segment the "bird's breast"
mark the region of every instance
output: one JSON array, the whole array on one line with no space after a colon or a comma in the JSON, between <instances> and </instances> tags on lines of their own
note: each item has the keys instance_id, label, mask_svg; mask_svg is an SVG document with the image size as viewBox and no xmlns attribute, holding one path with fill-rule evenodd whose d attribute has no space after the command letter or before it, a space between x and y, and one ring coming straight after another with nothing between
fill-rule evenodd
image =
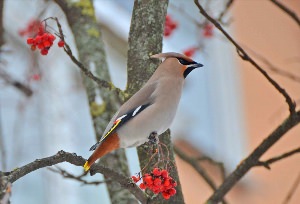
<instances>
[{"instance_id":1,"label":"bird's breast","mask_svg":"<svg viewBox=\"0 0 300 204\"><path fill-rule=\"evenodd\" d=\"M138 146L144 143L148 140L149 135L153 132L157 132L159 135L166 131L170 126L175 116L178 104L181 96L182 84L179 82L169 86L171 84L160 84L153 94L156 94L154 103L149 106L129 121L123 126L117 130L120 140L120 147L126 148L129 147Z\"/></svg>"}]
</instances>

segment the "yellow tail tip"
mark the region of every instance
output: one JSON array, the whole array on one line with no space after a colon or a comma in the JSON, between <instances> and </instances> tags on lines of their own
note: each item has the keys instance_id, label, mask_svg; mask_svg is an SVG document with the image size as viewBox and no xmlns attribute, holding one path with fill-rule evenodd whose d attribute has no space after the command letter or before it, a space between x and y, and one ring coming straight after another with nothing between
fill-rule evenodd
<instances>
[{"instance_id":1,"label":"yellow tail tip","mask_svg":"<svg viewBox=\"0 0 300 204\"><path fill-rule=\"evenodd\" d=\"M89 162L87 161L86 161L83 167L84 169L84 171L88 171L90 168Z\"/></svg>"}]
</instances>

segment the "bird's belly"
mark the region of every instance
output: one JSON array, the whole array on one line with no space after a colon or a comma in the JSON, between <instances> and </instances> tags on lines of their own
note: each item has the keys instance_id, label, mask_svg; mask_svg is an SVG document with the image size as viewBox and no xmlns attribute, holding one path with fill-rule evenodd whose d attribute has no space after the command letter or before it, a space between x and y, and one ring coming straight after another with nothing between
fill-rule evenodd
<instances>
[{"instance_id":1,"label":"bird's belly","mask_svg":"<svg viewBox=\"0 0 300 204\"><path fill-rule=\"evenodd\" d=\"M154 107L149 108L140 113L138 117L132 119L119 129L117 130L120 140L120 147L125 148L131 147L138 146L148 141L148 137L152 132L156 132L159 135L166 131L170 126L175 115L175 114L169 115L161 111L156 111ZM176 111L167 111L172 113Z\"/></svg>"}]
</instances>

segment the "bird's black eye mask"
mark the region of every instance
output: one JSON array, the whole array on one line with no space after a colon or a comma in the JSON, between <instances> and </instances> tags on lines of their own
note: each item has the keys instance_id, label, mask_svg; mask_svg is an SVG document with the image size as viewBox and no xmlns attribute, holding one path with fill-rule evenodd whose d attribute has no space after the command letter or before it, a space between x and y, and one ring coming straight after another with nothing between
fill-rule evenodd
<instances>
[{"instance_id":1,"label":"bird's black eye mask","mask_svg":"<svg viewBox=\"0 0 300 204\"><path fill-rule=\"evenodd\" d=\"M180 64L185 65L198 64L196 62L192 61L190 62L182 58L177 58L180 63Z\"/></svg>"},{"instance_id":2,"label":"bird's black eye mask","mask_svg":"<svg viewBox=\"0 0 300 204\"><path fill-rule=\"evenodd\" d=\"M204 66L203 65L194 61L188 61L182 58L177 58L180 64L187 66L188 67L184 70L183 74L183 77L186 78L189 73L194 69L200 67Z\"/></svg>"}]
</instances>

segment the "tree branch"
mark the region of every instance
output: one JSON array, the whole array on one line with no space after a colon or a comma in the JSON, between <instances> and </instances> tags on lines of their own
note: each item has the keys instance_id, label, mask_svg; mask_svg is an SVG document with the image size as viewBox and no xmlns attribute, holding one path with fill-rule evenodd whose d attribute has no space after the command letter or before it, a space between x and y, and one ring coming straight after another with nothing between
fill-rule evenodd
<instances>
[{"instance_id":1,"label":"tree branch","mask_svg":"<svg viewBox=\"0 0 300 204\"><path fill-rule=\"evenodd\" d=\"M55 20L57 24L59 31L59 36L65 43L64 50L70 58L74 64L76 64L79 69L80 67L80 69L84 75L92 80L99 85L99 88L106 88L116 93L116 95L121 96L123 95L123 91L113 85L112 83L97 77L76 58L73 54L73 53L68 44L65 40L64 35L61 24L60 24L59 20L56 17L52 18L51 16L51 19Z\"/></svg>"},{"instance_id":2,"label":"tree branch","mask_svg":"<svg viewBox=\"0 0 300 204\"><path fill-rule=\"evenodd\" d=\"M265 64L266 64L269 69L270 70L275 73L282 76L299 83L300 81L300 77L293 74L277 67L271 63L268 59L254 51L249 48L245 48L250 51L254 57L261 61Z\"/></svg>"},{"instance_id":3,"label":"tree branch","mask_svg":"<svg viewBox=\"0 0 300 204\"><path fill-rule=\"evenodd\" d=\"M229 9L232 5L234 1L235 0L228 0L228 2L226 4L224 9L220 14L218 18L218 21L222 22L222 20L224 16L228 11Z\"/></svg>"},{"instance_id":4,"label":"tree branch","mask_svg":"<svg viewBox=\"0 0 300 204\"><path fill-rule=\"evenodd\" d=\"M283 204L288 204L290 200L296 191L296 190L300 183L300 172L297 177L293 183L286 197L283 202Z\"/></svg>"},{"instance_id":5,"label":"tree branch","mask_svg":"<svg viewBox=\"0 0 300 204\"><path fill-rule=\"evenodd\" d=\"M110 181L92 181L90 182L83 179L83 177L87 175L87 173L85 172L82 174L78 176L76 176L61 168L57 166L55 166L56 168L47 167L49 168L47 169L55 173L60 174L63 178L67 178L70 179L75 180L83 184L84 185L98 185L103 184L108 182Z\"/></svg>"},{"instance_id":6,"label":"tree branch","mask_svg":"<svg viewBox=\"0 0 300 204\"><path fill-rule=\"evenodd\" d=\"M261 144L256 147L250 155L239 164L236 168L225 180L221 185L213 194L208 200L207 203L216 203L220 202L225 195L243 176L253 167L258 163L260 157L273 145L285 134L295 126L300 123L300 111L297 111L295 114L291 115L285 120L266 138L261 142Z\"/></svg>"},{"instance_id":7,"label":"tree branch","mask_svg":"<svg viewBox=\"0 0 300 204\"><path fill-rule=\"evenodd\" d=\"M279 8L292 18L300 27L300 19L296 14L296 13L291 10L281 3L276 0L269 0L273 3Z\"/></svg>"},{"instance_id":8,"label":"tree branch","mask_svg":"<svg viewBox=\"0 0 300 204\"><path fill-rule=\"evenodd\" d=\"M280 155L269 159L265 161L257 161L257 164L254 166L263 166L268 169L271 169L270 166L272 163L279 161L288 157L292 156L293 154L300 153L300 147L297 148L288 152L284 153Z\"/></svg>"},{"instance_id":9,"label":"tree branch","mask_svg":"<svg viewBox=\"0 0 300 204\"><path fill-rule=\"evenodd\" d=\"M207 173L205 169L201 167L200 163L199 165L199 160L198 158L194 158L187 155L178 148L179 147L174 146L174 152L183 160L192 166L197 172L202 177L212 190L217 190L217 186L216 185L212 179ZM222 203L226 204L227 203L223 198Z\"/></svg>"},{"instance_id":10,"label":"tree branch","mask_svg":"<svg viewBox=\"0 0 300 204\"><path fill-rule=\"evenodd\" d=\"M33 90L32 92L31 88L24 84L14 79L10 76L5 71L0 68L0 78L2 78L5 82L6 83L12 86L23 93L25 96L29 97L33 94Z\"/></svg>"},{"instance_id":11,"label":"tree branch","mask_svg":"<svg viewBox=\"0 0 300 204\"><path fill-rule=\"evenodd\" d=\"M287 103L289 108L290 114L295 114L296 109L296 105L285 89L282 88L275 80L270 77L266 71L255 62L239 44L230 36L216 20L207 13L197 0L193 0L198 8L200 13L213 24L214 24L217 29L221 31L228 40L235 46L238 53L240 57L244 60L249 62L270 82L279 93L281 93L285 99Z\"/></svg>"},{"instance_id":12,"label":"tree branch","mask_svg":"<svg viewBox=\"0 0 300 204\"><path fill-rule=\"evenodd\" d=\"M76 166L82 167L86 161L82 156L78 156L74 153L69 153L62 150L56 154L52 156L40 159L36 159L36 160L30 163L16 169L10 172L0 172L0 175L5 175L4 177L8 180L6 181L13 183L24 176L41 168L52 166L63 162L67 162ZM98 164L94 164L90 169L91 175L98 173L100 173L108 177L117 182L124 188L128 190L142 203L146 203L148 198L139 188L138 186L132 183L131 179L120 174L111 169L105 167Z\"/></svg>"}]
</instances>

